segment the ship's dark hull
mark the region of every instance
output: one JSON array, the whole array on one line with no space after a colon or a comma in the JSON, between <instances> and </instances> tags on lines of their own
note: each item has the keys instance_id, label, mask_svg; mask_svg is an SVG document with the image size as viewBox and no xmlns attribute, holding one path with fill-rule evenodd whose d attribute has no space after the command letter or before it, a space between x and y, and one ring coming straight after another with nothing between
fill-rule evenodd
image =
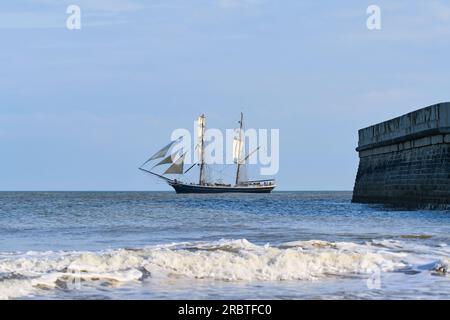
<instances>
[{"instance_id":1,"label":"ship's dark hull","mask_svg":"<svg viewBox=\"0 0 450 320\"><path fill-rule=\"evenodd\" d=\"M173 187L177 193L237 193L270 193L275 187L274 185L266 186L256 186L240 187L232 186L234 187L220 186L206 186L196 185L177 183L168 183Z\"/></svg>"}]
</instances>

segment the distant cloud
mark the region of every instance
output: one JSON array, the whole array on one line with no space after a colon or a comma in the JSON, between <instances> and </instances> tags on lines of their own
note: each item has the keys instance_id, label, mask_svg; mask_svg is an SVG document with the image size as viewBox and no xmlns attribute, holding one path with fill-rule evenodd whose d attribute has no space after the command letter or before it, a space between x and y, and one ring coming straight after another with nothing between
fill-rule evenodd
<instances>
[{"instance_id":1,"label":"distant cloud","mask_svg":"<svg viewBox=\"0 0 450 320\"><path fill-rule=\"evenodd\" d=\"M133 0L66 0L62 1L46 0L29 0L31 3L45 5L49 7L62 7L67 6L71 4L75 4L79 6L84 10L102 12L122 12L137 11L146 8L146 6L144 3Z\"/></svg>"},{"instance_id":2,"label":"distant cloud","mask_svg":"<svg viewBox=\"0 0 450 320\"><path fill-rule=\"evenodd\" d=\"M64 28L67 16L66 9L68 5L75 4L81 8L83 26L93 26L119 24L123 24L132 20L130 17L133 13L144 10L155 9L164 9L181 8L180 1L169 1L159 0L149 1L127 0L65 0L61 1L49 0L25 0L24 2L30 4L26 11L19 6L10 6L10 10L3 10L0 13L0 29L31 29L54 28Z\"/></svg>"},{"instance_id":3,"label":"distant cloud","mask_svg":"<svg viewBox=\"0 0 450 320\"><path fill-rule=\"evenodd\" d=\"M218 3L220 7L225 8L244 7L245 7L262 4L263 3L267 1L265 0L217 0L219 1Z\"/></svg>"}]
</instances>

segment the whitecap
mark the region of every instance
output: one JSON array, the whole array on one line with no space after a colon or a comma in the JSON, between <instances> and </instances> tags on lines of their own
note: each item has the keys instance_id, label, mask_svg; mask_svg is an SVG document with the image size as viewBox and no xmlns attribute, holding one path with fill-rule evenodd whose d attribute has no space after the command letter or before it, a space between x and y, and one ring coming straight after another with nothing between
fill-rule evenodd
<instances>
[{"instance_id":1,"label":"whitecap","mask_svg":"<svg viewBox=\"0 0 450 320\"><path fill-rule=\"evenodd\" d=\"M5 277L0 280L0 299L18 298L60 289L69 290L77 285L104 283L114 286L132 282L138 283L151 276L152 280L164 281L174 276L195 279L209 279L227 281L283 281L287 280L314 281L329 277L342 277L371 274L377 271L387 272L405 269L410 263L410 254L401 250L409 251L404 243L396 241L375 241L363 244L347 242L330 242L318 240L287 242L278 246L253 244L245 239L230 240L223 239L212 242L175 243L168 245L159 245L133 249L117 249L98 252L29 252L25 254L5 255L0 258L0 274L18 275L18 277ZM448 270L448 259L438 262Z\"/></svg>"}]
</instances>

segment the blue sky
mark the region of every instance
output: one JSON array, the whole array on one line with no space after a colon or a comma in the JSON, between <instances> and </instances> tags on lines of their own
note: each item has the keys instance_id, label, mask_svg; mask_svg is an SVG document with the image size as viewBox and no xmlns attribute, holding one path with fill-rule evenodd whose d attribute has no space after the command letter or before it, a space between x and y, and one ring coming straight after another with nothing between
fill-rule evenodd
<instances>
[{"instance_id":1,"label":"blue sky","mask_svg":"<svg viewBox=\"0 0 450 320\"><path fill-rule=\"evenodd\" d=\"M437 102L449 101L450 4L445 1L387 1L239 0L110 0L57 1L45 0L19 0L0 3L0 190L169 190L166 186L139 172L136 167L159 147L166 143L173 129L182 127L191 128L193 119L205 111L210 127L227 128L234 124L240 110L245 112L250 127L280 128L280 171L277 177L280 190L352 190L359 159L355 151L358 129ZM371 4L380 5L382 12L382 31L369 31L366 27L366 9ZM78 4L82 11L82 30L66 30L66 9L69 4Z\"/></svg>"}]
</instances>

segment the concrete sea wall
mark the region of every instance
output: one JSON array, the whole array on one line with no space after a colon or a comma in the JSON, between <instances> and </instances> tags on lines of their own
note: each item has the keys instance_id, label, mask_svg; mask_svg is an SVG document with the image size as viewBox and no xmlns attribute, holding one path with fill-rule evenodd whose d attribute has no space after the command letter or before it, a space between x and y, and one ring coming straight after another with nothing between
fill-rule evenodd
<instances>
[{"instance_id":1,"label":"concrete sea wall","mask_svg":"<svg viewBox=\"0 0 450 320\"><path fill-rule=\"evenodd\" d=\"M450 208L450 103L442 103L424 108L390 120L359 130L359 140L357 150L359 154L360 160L353 193L353 202L395 204L406 206L433 208Z\"/></svg>"}]
</instances>

